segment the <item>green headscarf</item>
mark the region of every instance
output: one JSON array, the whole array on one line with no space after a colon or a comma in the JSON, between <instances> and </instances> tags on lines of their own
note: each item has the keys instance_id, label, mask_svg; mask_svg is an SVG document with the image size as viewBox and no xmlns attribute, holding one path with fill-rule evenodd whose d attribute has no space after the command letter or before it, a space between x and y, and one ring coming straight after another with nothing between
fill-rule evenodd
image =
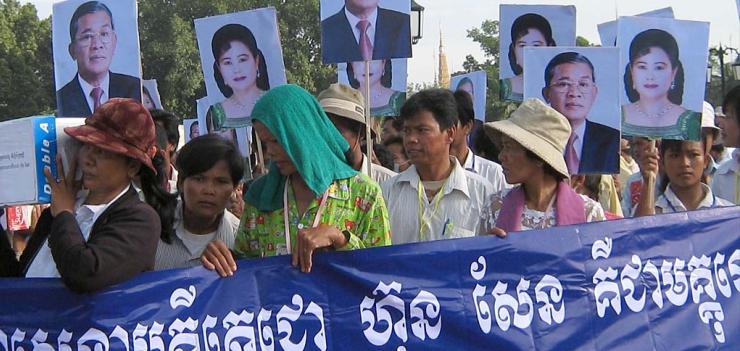
<instances>
[{"instance_id":1,"label":"green headscarf","mask_svg":"<svg viewBox=\"0 0 740 351\"><path fill-rule=\"evenodd\" d=\"M325 191L334 180L353 177L358 173L348 165L344 153L349 149L349 145L329 119L316 99L304 89L296 85L289 84L273 88L258 100L252 111L252 119L263 123L275 137L290 157L298 172L308 186L317 196ZM273 211L283 207L283 193L286 180L273 162L266 175L257 179L249 188L246 195L247 202L262 211Z\"/></svg>"}]
</instances>

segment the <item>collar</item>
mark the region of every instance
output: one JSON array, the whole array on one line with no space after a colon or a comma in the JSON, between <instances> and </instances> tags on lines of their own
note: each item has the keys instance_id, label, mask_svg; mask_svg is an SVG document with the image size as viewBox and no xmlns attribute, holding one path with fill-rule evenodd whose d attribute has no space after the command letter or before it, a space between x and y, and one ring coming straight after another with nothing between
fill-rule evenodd
<instances>
[{"instance_id":1,"label":"collar","mask_svg":"<svg viewBox=\"0 0 740 351\"><path fill-rule=\"evenodd\" d=\"M731 158L720 164L716 172L718 174L724 174L733 173L740 174L740 148L733 150Z\"/></svg>"},{"instance_id":2,"label":"collar","mask_svg":"<svg viewBox=\"0 0 740 351\"><path fill-rule=\"evenodd\" d=\"M100 216L109 206L117 201L121 197L128 192L131 187L131 183L125 187L123 191L121 192L109 202L104 204L98 205L89 205L83 204L87 197L87 194L78 198L75 205L75 214L77 214L81 211L89 211L92 215L92 223L95 223Z\"/></svg>"},{"instance_id":3,"label":"collar","mask_svg":"<svg viewBox=\"0 0 740 351\"><path fill-rule=\"evenodd\" d=\"M361 19L350 12L345 5L344 12L349 22L353 32L358 31L357 25ZM378 7L376 7L367 19L370 23L370 26L368 28L368 34L375 30L376 22L377 21ZM373 36L368 36L372 43L374 43L374 39Z\"/></svg>"},{"instance_id":4,"label":"collar","mask_svg":"<svg viewBox=\"0 0 740 351\"><path fill-rule=\"evenodd\" d=\"M343 201L349 200L350 196L350 192L349 181L351 178L342 179L336 180L330 185L328 189L329 193L328 194L328 198L331 198ZM363 166L366 167L364 163L363 161Z\"/></svg>"},{"instance_id":5,"label":"collar","mask_svg":"<svg viewBox=\"0 0 740 351\"><path fill-rule=\"evenodd\" d=\"M90 94L94 87L86 81L78 74L77 75L78 81L81 87L86 98L90 98ZM100 86L103 90L103 96L108 96L109 90L110 72L107 72Z\"/></svg>"},{"instance_id":6,"label":"collar","mask_svg":"<svg viewBox=\"0 0 740 351\"><path fill-rule=\"evenodd\" d=\"M176 207L174 219L175 235L180 241L184 241L181 235L181 230L185 230L184 225L183 217L184 213L183 202L179 196ZM219 239L223 241L225 237L225 232L223 232L229 228L229 215L233 216L228 210L224 209L223 215L221 217L219 225L216 231L216 235L214 239Z\"/></svg>"},{"instance_id":7,"label":"collar","mask_svg":"<svg viewBox=\"0 0 740 351\"><path fill-rule=\"evenodd\" d=\"M673 212L683 212L688 211L686 207L672 190L670 184L669 184L661 197L656 202L656 206L665 210L669 209ZM712 208L717 205L716 198L708 185L701 183L701 185L705 193L704 197L700 202L697 209L708 208Z\"/></svg>"},{"instance_id":8,"label":"collar","mask_svg":"<svg viewBox=\"0 0 740 351\"><path fill-rule=\"evenodd\" d=\"M470 197L468 186L466 171L454 156L450 156L450 160L454 161L453 170L449 176L445 187L445 191L444 195L448 194L455 190L461 191L466 197ZM399 174L397 182L408 182L411 187L415 190L418 190L418 185L420 178L414 164L405 171Z\"/></svg>"},{"instance_id":9,"label":"collar","mask_svg":"<svg viewBox=\"0 0 740 351\"><path fill-rule=\"evenodd\" d=\"M474 170L476 163L475 157L476 159L476 157L470 148L468 146L467 151L468 151L466 159L462 162L463 166L464 169L469 170Z\"/></svg>"}]
</instances>

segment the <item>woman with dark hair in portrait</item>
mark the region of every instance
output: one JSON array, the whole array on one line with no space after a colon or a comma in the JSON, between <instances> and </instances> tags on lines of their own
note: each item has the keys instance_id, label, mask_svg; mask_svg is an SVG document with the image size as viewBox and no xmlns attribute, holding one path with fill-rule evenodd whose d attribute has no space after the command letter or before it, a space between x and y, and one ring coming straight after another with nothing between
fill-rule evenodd
<instances>
[{"instance_id":1,"label":"woman with dark hair in portrait","mask_svg":"<svg viewBox=\"0 0 740 351\"><path fill-rule=\"evenodd\" d=\"M239 128L251 125L251 112L256 102L266 91L270 89L268 73L264 56L258 47L254 35L247 27L237 24L228 24L216 31L211 43L214 60L214 77L219 89L226 99L211 106L208 111L206 118L208 132L221 132L225 129Z\"/></svg>"},{"instance_id":2,"label":"woman with dark hair in portrait","mask_svg":"<svg viewBox=\"0 0 740 351\"><path fill-rule=\"evenodd\" d=\"M463 77L458 83L455 90L461 90L466 92L470 95L471 101L475 102L475 98L474 85L472 81L469 77Z\"/></svg>"},{"instance_id":3,"label":"woman with dark hair in portrait","mask_svg":"<svg viewBox=\"0 0 740 351\"><path fill-rule=\"evenodd\" d=\"M57 156L58 177L54 179L49 168L44 171L51 188L52 196L51 207L43 212L27 247L15 268L14 276L37 277L60 277L69 288L77 292L91 292L128 280L141 272L153 270L158 238L171 232L176 198L163 189L160 175L164 169L164 160L155 147L155 125L149 113L139 102L132 99L113 98L98 108L92 116L86 119L85 125L65 128L64 132L83 143L76 163L65 174L61 160L61 156ZM138 177L146 204L140 200L132 181ZM75 178L76 167L81 167L82 181Z\"/></svg>"},{"instance_id":4,"label":"woman with dark hair in portrait","mask_svg":"<svg viewBox=\"0 0 740 351\"><path fill-rule=\"evenodd\" d=\"M625 68L624 79L626 94L632 104L622 105L623 122L622 133L629 135L643 135L668 139L687 140L700 140L701 114L686 109L681 106L684 88L684 69L679 57L679 47L674 37L666 31L655 29L649 29L636 35L629 46L629 62Z\"/></svg>"},{"instance_id":5,"label":"woman with dark hair in portrait","mask_svg":"<svg viewBox=\"0 0 740 351\"><path fill-rule=\"evenodd\" d=\"M511 41L508 51L508 58L511 69L515 75L513 78L508 78L501 80L500 89L500 99L507 100L522 101L523 97L523 48L529 46L537 47L542 46L557 46L552 35L552 29L547 19L540 15L532 13L528 13L519 17L513 22L510 33Z\"/></svg>"},{"instance_id":6,"label":"woman with dark hair in portrait","mask_svg":"<svg viewBox=\"0 0 740 351\"><path fill-rule=\"evenodd\" d=\"M375 117L392 116L397 116L406 98L406 93L401 91L392 90L392 62L390 59L370 61L369 66L370 106L370 114ZM347 74L350 85L354 88L359 90L366 99L365 68L365 62L353 62L347 64Z\"/></svg>"},{"instance_id":7,"label":"woman with dark hair in portrait","mask_svg":"<svg viewBox=\"0 0 740 351\"><path fill-rule=\"evenodd\" d=\"M326 249L349 250L390 244L390 226L387 211L380 187L366 175L351 168L348 158L350 146L331 122L316 99L301 87L288 84L272 89L256 104L253 114L254 128L266 147L266 152L271 161L269 172L253 182L246 193L244 210L234 248L236 257L254 258L292 254L292 264L305 272L311 271L313 254ZM237 267L232 253L222 241L216 240L209 244L203 254L202 260L205 267L216 271L222 276L231 276Z\"/></svg>"},{"instance_id":8,"label":"woman with dark hair in portrait","mask_svg":"<svg viewBox=\"0 0 740 351\"><path fill-rule=\"evenodd\" d=\"M491 234L504 236L509 232L536 229L605 220L605 214L599 203L585 196L577 194L569 185L569 173L563 156L565 147L571 133L570 124L564 116L538 99L531 98L524 101L508 119L484 124L487 133L493 138L500 140L502 147L499 156L507 184L519 184L510 190L505 190L492 196L491 209L486 226Z\"/></svg>"},{"instance_id":9,"label":"woman with dark hair in portrait","mask_svg":"<svg viewBox=\"0 0 740 351\"><path fill-rule=\"evenodd\" d=\"M180 198L174 214L174 231L161 235L157 251L155 266L157 270L201 265L200 258L205 247L213 240L219 240L225 243L227 247L232 248L239 223L239 219L225 209L240 181L244 172L244 164L238 149L230 142L214 134L209 134L190 140L179 152L176 165L179 172L177 187Z\"/></svg>"}]
</instances>

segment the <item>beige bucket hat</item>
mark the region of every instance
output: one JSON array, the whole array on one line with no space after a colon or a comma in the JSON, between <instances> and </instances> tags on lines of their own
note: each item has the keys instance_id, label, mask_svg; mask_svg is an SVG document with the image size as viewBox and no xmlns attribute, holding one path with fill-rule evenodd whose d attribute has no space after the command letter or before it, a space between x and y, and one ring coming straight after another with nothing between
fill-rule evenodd
<instances>
[{"instance_id":1,"label":"beige bucket hat","mask_svg":"<svg viewBox=\"0 0 740 351\"><path fill-rule=\"evenodd\" d=\"M496 133L501 133L511 138L539 157L556 171L568 179L569 174L564 157L564 150L571 133L571 128L567 119L561 114L540 100L533 98L529 98L522 103L511 115L508 119L484 124L485 131L490 138L494 139Z\"/></svg>"}]
</instances>

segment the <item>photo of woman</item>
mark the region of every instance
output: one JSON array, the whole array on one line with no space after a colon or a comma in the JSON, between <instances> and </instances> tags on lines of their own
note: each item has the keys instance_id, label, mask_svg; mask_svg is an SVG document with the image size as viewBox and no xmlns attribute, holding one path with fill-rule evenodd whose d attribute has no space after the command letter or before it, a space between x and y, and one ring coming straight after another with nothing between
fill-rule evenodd
<instances>
[{"instance_id":1,"label":"photo of woman","mask_svg":"<svg viewBox=\"0 0 740 351\"><path fill-rule=\"evenodd\" d=\"M622 57L624 68L623 78L624 90L627 101L622 101L622 130L624 134L638 136L679 140L700 140L701 116L696 110L694 101L683 101L691 97L696 96L703 97L704 82L692 82L686 78L691 71L704 70L706 66L706 53L700 58L695 60L693 56L682 56L681 51L701 47L681 48L674 33L669 32L672 23L682 26L677 22L687 22L664 19L649 19L632 17L620 19L620 30L619 41L623 51ZM696 30L693 35L684 37L698 43L704 42L705 49L708 41L708 34L702 38L701 30ZM667 21L665 26L655 25L650 27L650 21ZM630 35L622 28L623 24L637 34ZM693 91L685 93L685 87L691 87ZM700 76L703 72L693 72L693 76Z\"/></svg>"},{"instance_id":2,"label":"photo of woman","mask_svg":"<svg viewBox=\"0 0 740 351\"><path fill-rule=\"evenodd\" d=\"M450 90L454 92L460 90L467 92L470 96L473 103L475 119L479 121L485 121L487 81L487 71L475 71L473 72L465 73L452 76L450 82Z\"/></svg>"},{"instance_id":3,"label":"photo of woman","mask_svg":"<svg viewBox=\"0 0 740 351\"><path fill-rule=\"evenodd\" d=\"M508 52L509 64L512 70L516 75L511 78L506 78L501 81L500 90L501 99L508 100L521 101L523 97L523 48L529 46L537 47L544 46L557 46L552 35L552 29L549 22L543 16L532 13L528 13L517 18L512 25L510 33L511 37Z\"/></svg>"},{"instance_id":4,"label":"photo of woman","mask_svg":"<svg viewBox=\"0 0 740 351\"><path fill-rule=\"evenodd\" d=\"M393 61L397 62L401 60L376 60L369 63L370 108L370 114L375 117L394 116L399 115L401 107L406 99L406 92L393 89ZM346 79L350 86L360 91L366 99L365 76L365 66L364 62L354 62L346 64ZM340 77L340 82L342 81L344 77Z\"/></svg>"},{"instance_id":5,"label":"photo of woman","mask_svg":"<svg viewBox=\"0 0 740 351\"><path fill-rule=\"evenodd\" d=\"M198 19L195 20L195 28L201 60L208 101L205 117L202 121L203 131L210 133L217 133L232 141L244 141L247 148L249 144L248 130L251 126L251 111L258 99L270 89L286 82L285 72L277 24L276 12L274 8L263 8Z\"/></svg>"}]
</instances>

